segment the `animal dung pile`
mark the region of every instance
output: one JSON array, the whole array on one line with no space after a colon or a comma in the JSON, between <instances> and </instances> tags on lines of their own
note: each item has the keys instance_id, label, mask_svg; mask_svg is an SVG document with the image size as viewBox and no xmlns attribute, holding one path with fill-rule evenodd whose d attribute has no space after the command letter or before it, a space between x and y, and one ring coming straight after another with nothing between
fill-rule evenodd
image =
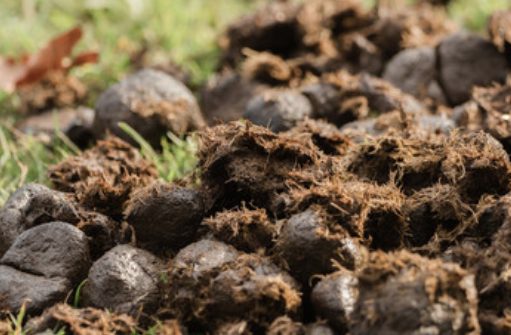
<instances>
[{"instance_id":1,"label":"animal dung pile","mask_svg":"<svg viewBox=\"0 0 511 335\"><path fill-rule=\"evenodd\" d=\"M10 196L0 213L0 312L17 314L24 308L28 316L26 331L36 335L63 325L66 332L80 334L130 334L156 325L155 334L275 335L458 334L511 334L511 159L511 80L507 80L511 46L509 12L496 12L489 20L490 39L458 29L447 17L444 1L423 1L398 8L381 1L375 9L365 9L358 1L314 0L303 3L274 2L230 25L224 34L218 70L201 88L201 102L177 79L156 70L141 70L103 92L96 104L93 121L88 122L86 135L97 139L96 145L47 169L51 186L25 184ZM153 164L145 160L117 123L126 122L158 150L161 136L170 131L179 136L195 130L198 141L196 172L184 179L164 183Z\"/></svg>"}]
</instances>

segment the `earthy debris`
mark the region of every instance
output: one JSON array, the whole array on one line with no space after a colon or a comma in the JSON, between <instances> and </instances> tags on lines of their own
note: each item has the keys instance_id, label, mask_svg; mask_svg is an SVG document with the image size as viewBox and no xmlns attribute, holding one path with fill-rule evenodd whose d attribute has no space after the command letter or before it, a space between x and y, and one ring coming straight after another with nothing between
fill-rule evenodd
<instances>
[{"instance_id":1,"label":"earthy debris","mask_svg":"<svg viewBox=\"0 0 511 335\"><path fill-rule=\"evenodd\" d=\"M270 249L273 244L273 240L279 230L279 226L268 217L266 210L262 209L249 210L246 206L242 206L239 210L227 210L217 213L212 217L204 220L203 225L207 226L216 238L228 244L233 245L237 250L248 252L256 252L260 250Z\"/></svg>"},{"instance_id":2,"label":"earthy debris","mask_svg":"<svg viewBox=\"0 0 511 335\"><path fill-rule=\"evenodd\" d=\"M503 227L509 227L511 223L508 222L511 220L511 196L508 193L497 200L482 205L474 215L476 218L472 224L468 233L470 236L478 241L480 245L489 245L494 238L496 233Z\"/></svg>"},{"instance_id":3,"label":"earthy debris","mask_svg":"<svg viewBox=\"0 0 511 335\"><path fill-rule=\"evenodd\" d=\"M340 271L327 276L317 283L312 292L311 301L314 309L317 315L328 322L337 332L342 333L348 330L351 320L351 316L354 311L359 296L358 287L358 279L352 274L346 271Z\"/></svg>"},{"instance_id":4,"label":"earthy debris","mask_svg":"<svg viewBox=\"0 0 511 335\"><path fill-rule=\"evenodd\" d=\"M445 38L438 47L439 77L439 82L446 96L448 102L452 105L458 105L463 103L470 99L471 90L475 86L488 86L495 82L502 83L505 81L507 68L506 60L491 43L478 35L466 32L459 32ZM467 71L468 67L472 70Z\"/></svg>"},{"instance_id":5,"label":"earthy debris","mask_svg":"<svg viewBox=\"0 0 511 335\"><path fill-rule=\"evenodd\" d=\"M75 226L87 235L89 242L89 251L92 260L96 260L100 257L107 251L114 247L116 244L120 244L130 242L132 239L130 235L131 229L128 234L123 226L109 217L105 215L95 212L81 209L79 213L80 220Z\"/></svg>"},{"instance_id":6,"label":"earthy debris","mask_svg":"<svg viewBox=\"0 0 511 335\"><path fill-rule=\"evenodd\" d=\"M162 274L164 266L162 261L148 252L125 244L112 249L94 263L90 270L86 283L83 289L83 305L88 307L105 308L110 308L116 313L124 313L136 318L143 314L150 315L155 312L159 305Z\"/></svg>"},{"instance_id":7,"label":"earthy debris","mask_svg":"<svg viewBox=\"0 0 511 335\"><path fill-rule=\"evenodd\" d=\"M88 91L85 85L75 77L69 76L65 73L59 71L55 71L49 73L42 79L36 83L19 88L17 92L20 98L21 106L20 108L23 114L37 114L46 111L50 111L55 108L72 107L85 101Z\"/></svg>"},{"instance_id":8,"label":"earthy debris","mask_svg":"<svg viewBox=\"0 0 511 335\"><path fill-rule=\"evenodd\" d=\"M444 162L442 162L442 173L450 183L454 185L462 197L464 199L470 203L477 203L485 195L504 195L510 191L509 177L511 164L508 156L501 144L490 135L482 132L465 135L460 135L455 131L449 138L445 150L447 154Z\"/></svg>"},{"instance_id":9,"label":"earthy debris","mask_svg":"<svg viewBox=\"0 0 511 335\"><path fill-rule=\"evenodd\" d=\"M85 234L75 227L69 224L60 222L51 222L34 227L21 234L3 256L0 260L0 264L12 267L21 271L50 278L60 277L68 279L73 285L77 285L86 275L91 265L90 262L88 240Z\"/></svg>"},{"instance_id":10,"label":"earthy debris","mask_svg":"<svg viewBox=\"0 0 511 335\"><path fill-rule=\"evenodd\" d=\"M409 245L415 247L420 247L430 242L439 243L451 241L462 235L469 226L474 214L472 208L462 200L456 189L447 184L438 184L431 187L421 189L406 199L403 210L408 220L408 227L409 231L407 235Z\"/></svg>"},{"instance_id":11,"label":"earthy debris","mask_svg":"<svg viewBox=\"0 0 511 335\"><path fill-rule=\"evenodd\" d=\"M277 55L285 56L294 50L296 45L302 43L297 20L297 16L299 5L291 4L283 2L272 2L266 7L254 14L242 18L237 22L228 27L224 38L221 45L227 50L221 59L222 67L228 66L233 68L237 61L241 59L243 49L247 48L258 51L269 51Z\"/></svg>"},{"instance_id":12,"label":"earthy debris","mask_svg":"<svg viewBox=\"0 0 511 335\"><path fill-rule=\"evenodd\" d=\"M335 231L339 232L340 236L334 237L328 230L324 236L328 239L339 239L343 235L359 239L362 244L375 249L392 250L402 247L406 228L406 223L402 211L402 207L404 200L403 194L393 185L379 186L358 181L345 181L339 180L334 176L332 180L326 179L323 183L318 183L309 189L301 187L294 188L281 197L289 213L298 213L312 206L321 206L324 211L321 216L332 223L328 224ZM356 260L360 257L356 245L350 245L354 242L348 241L344 242ZM350 257L343 256L344 260L350 262ZM354 264L347 266L352 269ZM318 231L319 237L322 234Z\"/></svg>"},{"instance_id":13,"label":"earthy debris","mask_svg":"<svg viewBox=\"0 0 511 335\"><path fill-rule=\"evenodd\" d=\"M399 88L404 92L412 95L421 100L430 99L436 104L446 104L447 102L443 92L436 78L437 72L436 65L436 50L432 47L409 48L399 53L390 60L386 67L382 77L389 82Z\"/></svg>"},{"instance_id":14,"label":"earthy debris","mask_svg":"<svg viewBox=\"0 0 511 335\"><path fill-rule=\"evenodd\" d=\"M492 42L497 48L500 52L504 54L508 62L508 65L511 65L511 37L510 33L511 21L511 11L497 11L493 13L489 19L488 24L488 31Z\"/></svg>"},{"instance_id":15,"label":"earthy debris","mask_svg":"<svg viewBox=\"0 0 511 335\"><path fill-rule=\"evenodd\" d=\"M181 250L174 260L170 269L169 282L173 283L170 289L170 304L173 311L186 324L202 325L201 327L217 328L227 321L245 320L251 324L266 328L273 319L284 314L297 315L301 304L299 287L293 278L268 260L255 254L245 254L236 252L233 248L219 242L202 240Z\"/></svg>"},{"instance_id":16,"label":"earthy debris","mask_svg":"<svg viewBox=\"0 0 511 335\"><path fill-rule=\"evenodd\" d=\"M106 311L93 308L86 308L76 309L66 304L60 303L48 309L39 317L30 319L25 328L30 330L30 332L34 334L57 328L65 329L76 334L116 334L125 335L132 334L137 328L137 323L133 318L125 314L116 314Z\"/></svg>"},{"instance_id":17,"label":"earthy debris","mask_svg":"<svg viewBox=\"0 0 511 335\"><path fill-rule=\"evenodd\" d=\"M313 113L313 118L321 119L325 119L334 124L341 124L345 123L341 110L342 97L339 91L334 85L323 82L319 82L305 87L301 91L309 100L312 105Z\"/></svg>"},{"instance_id":18,"label":"earthy debris","mask_svg":"<svg viewBox=\"0 0 511 335\"><path fill-rule=\"evenodd\" d=\"M352 121L366 118L369 114L369 112L384 113L395 111L401 111L406 115L415 115L424 112L424 107L420 102L410 95L406 94L386 81L369 75L365 73L358 75L353 75L343 71L328 75L327 80L329 83L337 87L340 91L340 97L343 101L341 108L340 113L351 113L351 118L345 117L342 124L336 123L336 125L341 126L345 123Z\"/></svg>"},{"instance_id":19,"label":"earthy debris","mask_svg":"<svg viewBox=\"0 0 511 335\"><path fill-rule=\"evenodd\" d=\"M222 267L205 274L211 279L204 281L207 277L198 278L198 282L192 277L186 276L178 278L181 288L170 295L180 299L173 301L175 311L181 315L180 319L187 320L191 317L201 324L214 328L216 324L220 324L224 321L243 318L249 322L264 328L269 326L270 321L282 314L297 315L300 308L301 302L298 284L287 274L269 261L254 254L239 254L230 263L224 263ZM195 293L192 301L183 299L183 295L180 291L187 288ZM193 313L182 315L183 311L192 309ZM192 305L184 306L184 310L180 306L186 302ZM212 274L220 269L217 275ZM170 270L175 274L175 269ZM171 275L171 280L176 279ZM261 308L262 303L265 307Z\"/></svg>"},{"instance_id":20,"label":"earthy debris","mask_svg":"<svg viewBox=\"0 0 511 335\"><path fill-rule=\"evenodd\" d=\"M273 91L264 93L253 98L246 104L245 110L243 117L256 125L264 126L277 133L288 130L307 117L311 116L312 112L312 107L309 101L304 95L290 91Z\"/></svg>"},{"instance_id":21,"label":"earthy debris","mask_svg":"<svg viewBox=\"0 0 511 335\"><path fill-rule=\"evenodd\" d=\"M285 190L287 176L293 169L313 165L317 159L318 153L312 143L307 143L277 135L262 127L258 127L248 123L232 123L205 130L200 137L200 146L197 154L199 159L198 165L201 171L201 188L206 206L206 210L228 208L238 206L244 201L253 205L269 209L277 193Z\"/></svg>"},{"instance_id":22,"label":"earthy debris","mask_svg":"<svg viewBox=\"0 0 511 335\"><path fill-rule=\"evenodd\" d=\"M202 292L207 289L211 280L221 272L224 267L234 262L239 253L233 247L218 241L204 239L197 242L190 244L181 250L171 262L168 277L170 296L168 303L171 307L172 313L179 319L186 323L194 319L198 313L203 309L202 301L198 301L206 293Z\"/></svg>"},{"instance_id":23,"label":"earthy debris","mask_svg":"<svg viewBox=\"0 0 511 335\"><path fill-rule=\"evenodd\" d=\"M4 254L7 250L24 231L38 225L55 221L60 221L75 224L80 221L77 206L73 202L66 194L52 190L40 184L28 184L21 187L10 196L0 211L0 256Z\"/></svg>"},{"instance_id":24,"label":"earthy debris","mask_svg":"<svg viewBox=\"0 0 511 335\"><path fill-rule=\"evenodd\" d=\"M4 297L3 303L14 313L18 313L24 304L28 314L36 315L56 303L63 301L74 286L78 284L85 276L90 266L88 246L86 236L78 229L69 224L60 222L51 222L34 227L21 234L0 260L0 296Z\"/></svg>"},{"instance_id":25,"label":"earthy debris","mask_svg":"<svg viewBox=\"0 0 511 335\"><path fill-rule=\"evenodd\" d=\"M406 139L395 136L387 136L362 143L350 151L345 157L346 169L362 178L375 181L381 184L392 180L408 194L419 189L431 186L439 182L448 183L456 187L463 199L470 203L477 203L482 196L494 194L503 195L509 191L509 158L498 141L484 133L461 134L453 131L447 139L428 140Z\"/></svg>"},{"instance_id":26,"label":"earthy debris","mask_svg":"<svg viewBox=\"0 0 511 335\"><path fill-rule=\"evenodd\" d=\"M439 260L430 260L410 253L406 251L396 253L385 254L380 252L371 254L368 264L356 277L358 281L358 298L354 309L351 314L350 333L355 334L370 334L406 333L427 334L431 333L476 334L481 331L477 317L477 293L473 275L462 269L457 264L445 263Z\"/></svg>"},{"instance_id":27,"label":"earthy debris","mask_svg":"<svg viewBox=\"0 0 511 335\"><path fill-rule=\"evenodd\" d=\"M99 97L95 107L96 112L94 122L94 133L97 138L101 138L108 134L113 134L128 142L135 145L136 141L123 131L119 126L118 122L124 122L133 128L144 138L155 147L159 147L161 139L167 131L171 131L180 136L191 130L196 130L206 126L194 96L184 85L172 77L160 71L145 69L129 76L119 83L111 87Z\"/></svg>"},{"instance_id":28,"label":"earthy debris","mask_svg":"<svg viewBox=\"0 0 511 335\"><path fill-rule=\"evenodd\" d=\"M304 142L311 140L315 146L325 154L335 156L342 156L346 154L353 144L349 138L345 136L333 125L324 121L318 120L307 119L300 123L284 134L290 138L299 139L303 139Z\"/></svg>"},{"instance_id":29,"label":"earthy debris","mask_svg":"<svg viewBox=\"0 0 511 335\"><path fill-rule=\"evenodd\" d=\"M213 75L203 86L200 92L201 99L200 104L201 109L209 125L212 126L219 120L226 122L239 120L242 116L247 102L257 95L267 90L266 85L252 81L232 71L224 71L224 72Z\"/></svg>"},{"instance_id":30,"label":"earthy debris","mask_svg":"<svg viewBox=\"0 0 511 335\"><path fill-rule=\"evenodd\" d=\"M304 335L306 334L304 325L299 322L295 322L287 316L283 316L274 320L270 326L266 334L271 335Z\"/></svg>"},{"instance_id":31,"label":"earthy debris","mask_svg":"<svg viewBox=\"0 0 511 335\"><path fill-rule=\"evenodd\" d=\"M298 285L294 279L284 271L266 259L256 255L240 254L234 263L229 265L211 281L211 287L205 293L206 302L203 316L212 321L216 319L245 318L261 327L280 315L285 314L296 317L301 307L301 296ZM259 307L264 304L263 308Z\"/></svg>"},{"instance_id":32,"label":"earthy debris","mask_svg":"<svg viewBox=\"0 0 511 335\"><path fill-rule=\"evenodd\" d=\"M18 314L26 302L26 310L29 315L35 315L39 314L45 309L65 300L66 296L72 289L72 287L67 279L63 278L47 278L20 271L9 266L0 265L0 293L3 298L3 303L13 314Z\"/></svg>"},{"instance_id":33,"label":"earthy debris","mask_svg":"<svg viewBox=\"0 0 511 335\"><path fill-rule=\"evenodd\" d=\"M97 211L118 219L122 217L122 212L126 202L130 197L133 191L154 182L157 176L156 167L143 159L137 150L121 140L116 138L111 138L104 141L99 141L96 146L75 157L69 159L49 168L48 176L52 183L54 188L63 192L72 192L77 201L84 207Z\"/></svg>"},{"instance_id":34,"label":"earthy debris","mask_svg":"<svg viewBox=\"0 0 511 335\"><path fill-rule=\"evenodd\" d=\"M136 190L131 197L127 205L125 212L125 219L134 229L137 241L142 243L150 248L165 248L177 250L193 242L198 229L204 215L203 202L198 192L192 189L183 188L176 184L167 184L160 182L155 183L155 184Z\"/></svg>"},{"instance_id":35,"label":"earthy debris","mask_svg":"<svg viewBox=\"0 0 511 335\"><path fill-rule=\"evenodd\" d=\"M456 110L457 122L458 126L474 131L484 130L501 142L507 152L511 152L511 126L509 118L509 107L511 104L511 87L508 80L507 85L494 85L490 87L477 87L473 89L472 98L469 102L461 106Z\"/></svg>"},{"instance_id":36,"label":"earthy debris","mask_svg":"<svg viewBox=\"0 0 511 335\"><path fill-rule=\"evenodd\" d=\"M291 274L305 285L310 282L312 276L324 275L333 272L340 266L352 270L358 266L364 257L365 252L358 237L353 238L345 227L333 218L329 216L322 207L313 206L303 212L293 215L288 221L283 224L282 230L277 239L277 252Z\"/></svg>"}]
</instances>

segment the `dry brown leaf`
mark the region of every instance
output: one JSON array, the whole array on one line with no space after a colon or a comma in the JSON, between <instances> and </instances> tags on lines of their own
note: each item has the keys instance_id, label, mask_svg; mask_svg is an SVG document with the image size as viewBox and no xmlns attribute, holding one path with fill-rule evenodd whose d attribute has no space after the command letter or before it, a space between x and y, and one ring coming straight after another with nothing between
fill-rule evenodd
<instances>
[{"instance_id":1,"label":"dry brown leaf","mask_svg":"<svg viewBox=\"0 0 511 335\"><path fill-rule=\"evenodd\" d=\"M69 59L73 48L83 35L82 29L78 26L50 40L47 45L33 55L23 55L16 59L9 59L0 57L0 88L8 92L12 92L18 88L25 85L31 84L40 80L49 72L55 70L62 71L66 71L73 67L82 65L86 63L94 63L98 61L99 56L97 52L85 52L80 54L72 59Z\"/></svg>"}]
</instances>

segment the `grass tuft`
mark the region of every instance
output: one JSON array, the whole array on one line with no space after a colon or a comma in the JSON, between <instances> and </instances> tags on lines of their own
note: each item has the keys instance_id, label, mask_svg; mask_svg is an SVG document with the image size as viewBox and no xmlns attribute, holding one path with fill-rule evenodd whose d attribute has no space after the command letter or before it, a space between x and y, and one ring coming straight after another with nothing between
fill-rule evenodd
<instances>
[{"instance_id":1,"label":"grass tuft","mask_svg":"<svg viewBox=\"0 0 511 335\"><path fill-rule=\"evenodd\" d=\"M196 164L196 159L195 154L197 150L197 141L195 135L191 135L185 138L180 138L168 131L167 137L161 139L162 151L158 152L140 135L131 127L125 123L120 123L119 127L135 140L140 147L140 151L143 157L155 165L161 180L169 182L177 178L181 178L189 174L194 171Z\"/></svg>"},{"instance_id":2,"label":"grass tuft","mask_svg":"<svg viewBox=\"0 0 511 335\"><path fill-rule=\"evenodd\" d=\"M73 308L77 309L78 307L79 309L79 303L81 291L83 287L86 283L88 279L85 279L79 284L75 292L73 302Z\"/></svg>"}]
</instances>

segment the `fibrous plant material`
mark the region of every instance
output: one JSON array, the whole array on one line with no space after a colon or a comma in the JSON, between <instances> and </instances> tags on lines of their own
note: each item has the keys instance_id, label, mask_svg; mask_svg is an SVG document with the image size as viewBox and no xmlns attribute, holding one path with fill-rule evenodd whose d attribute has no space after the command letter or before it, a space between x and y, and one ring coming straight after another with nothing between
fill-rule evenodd
<instances>
[{"instance_id":1,"label":"fibrous plant material","mask_svg":"<svg viewBox=\"0 0 511 335\"><path fill-rule=\"evenodd\" d=\"M49 168L48 176L52 183L54 188L63 192L72 192L77 201L84 207L95 210L117 219L121 217L124 206L134 190L154 182L157 176L156 170L153 164L143 159L138 151L128 144L117 138L111 138L104 141L99 141L96 146L75 157L69 159Z\"/></svg>"},{"instance_id":2,"label":"fibrous plant material","mask_svg":"<svg viewBox=\"0 0 511 335\"><path fill-rule=\"evenodd\" d=\"M243 205L240 209L232 210L228 210L216 213L214 216L204 220L203 225L207 226L216 238L228 244L233 245L237 250L248 252L254 252L271 248L273 244L273 240L279 230L279 225L268 217L266 210L262 209L256 209L252 210Z\"/></svg>"},{"instance_id":3,"label":"fibrous plant material","mask_svg":"<svg viewBox=\"0 0 511 335\"><path fill-rule=\"evenodd\" d=\"M131 230L130 230L107 216L96 212L80 209L79 215L80 220L76 225L76 227L86 234L89 240L89 251L92 260L96 260L109 250L119 243L126 243L132 241Z\"/></svg>"},{"instance_id":4,"label":"fibrous plant material","mask_svg":"<svg viewBox=\"0 0 511 335\"><path fill-rule=\"evenodd\" d=\"M364 119L345 124L340 130L342 134L357 144L366 144L371 143L376 139L380 139L397 137L405 139L411 139L432 142L436 141L451 133L456 127L455 121L451 119L449 115L442 110L437 114L422 113L412 115L397 111L382 114L375 118Z\"/></svg>"},{"instance_id":5,"label":"fibrous plant material","mask_svg":"<svg viewBox=\"0 0 511 335\"><path fill-rule=\"evenodd\" d=\"M507 312L508 306L507 302L511 294L511 284L509 270L511 244L509 243L511 232L509 221L505 216L505 202L495 203L495 216L489 220L501 216L503 220L503 224L492 237L488 246L488 240L472 235L465 241L447 250L443 255L443 259L448 262L456 262L475 274L475 281L478 292L478 315L482 330L486 333L504 334L510 330ZM484 213L488 212L483 207L482 224L491 223Z\"/></svg>"},{"instance_id":6,"label":"fibrous plant material","mask_svg":"<svg viewBox=\"0 0 511 335\"><path fill-rule=\"evenodd\" d=\"M248 322L244 320L237 320L239 321L226 322L221 325L217 327L214 334L223 335L223 334L236 335L253 335L253 333L249 326Z\"/></svg>"},{"instance_id":7,"label":"fibrous plant material","mask_svg":"<svg viewBox=\"0 0 511 335\"><path fill-rule=\"evenodd\" d=\"M477 293L473 275L464 270L456 264L443 263L439 260L430 260L408 252L403 252L386 254L379 252L371 254L368 264L357 275L359 294L355 308L351 315L350 334L386 334L390 333L413 334L447 333L454 334L478 334L480 330L477 314Z\"/></svg>"},{"instance_id":8,"label":"fibrous plant material","mask_svg":"<svg viewBox=\"0 0 511 335\"><path fill-rule=\"evenodd\" d=\"M286 190L286 179L292 170L314 165L320 155L312 142L303 142L275 134L262 127L255 126L248 122L244 123L231 123L206 130L200 134L200 146L198 151L199 165L201 172L200 177L202 181L201 187L207 210L227 208L240 205L242 201L264 208L270 208L278 193Z\"/></svg>"},{"instance_id":9,"label":"fibrous plant material","mask_svg":"<svg viewBox=\"0 0 511 335\"><path fill-rule=\"evenodd\" d=\"M220 62L225 66L234 67L235 63L241 59L241 53L244 48L248 48L258 51L270 51L275 54L286 56L301 42L301 39L296 16L300 5L280 2L273 2L253 15L249 15L228 27L222 45L227 50Z\"/></svg>"},{"instance_id":10,"label":"fibrous plant material","mask_svg":"<svg viewBox=\"0 0 511 335\"><path fill-rule=\"evenodd\" d=\"M509 108L511 105L511 87L508 82L506 85L495 85L488 87L477 87L473 89L472 98L469 102L461 106L457 110L458 126L473 130L484 130L501 142L507 152L511 152L511 125L509 117Z\"/></svg>"},{"instance_id":11,"label":"fibrous plant material","mask_svg":"<svg viewBox=\"0 0 511 335\"><path fill-rule=\"evenodd\" d=\"M293 321L292 319L286 316L282 316L275 319L270 326L267 332L268 335L305 335L306 333L305 327L302 323Z\"/></svg>"},{"instance_id":12,"label":"fibrous plant material","mask_svg":"<svg viewBox=\"0 0 511 335\"><path fill-rule=\"evenodd\" d=\"M21 104L21 111L26 114L35 114L54 109L54 108L71 107L84 102L88 92L86 86L76 78L72 77L65 73L58 71L54 71L49 73L40 81L29 86L22 87L18 91Z\"/></svg>"},{"instance_id":13,"label":"fibrous plant material","mask_svg":"<svg viewBox=\"0 0 511 335\"><path fill-rule=\"evenodd\" d=\"M445 243L453 241L465 232L469 227L475 215L472 208L462 200L456 189L447 184L438 184L431 187L421 189L406 199L403 210L404 214L407 218L408 226L407 243L413 247L420 247L430 242L439 243Z\"/></svg>"},{"instance_id":14,"label":"fibrous plant material","mask_svg":"<svg viewBox=\"0 0 511 335\"><path fill-rule=\"evenodd\" d=\"M476 214L475 213L476 218L470 228L470 232L469 233L471 237L478 240L481 245L489 245L493 239L497 237L496 233L500 231L501 227L509 227L511 224L511 196L507 194L497 199L499 200L492 201L479 207Z\"/></svg>"},{"instance_id":15,"label":"fibrous plant material","mask_svg":"<svg viewBox=\"0 0 511 335\"><path fill-rule=\"evenodd\" d=\"M249 82L258 82L266 87L295 88L312 85L311 98L328 98L328 104L323 107L311 100L318 112L315 117L326 117L338 126L368 115L368 106L363 104L369 100L370 108L380 112L391 106L396 109L421 110L417 103L404 99L404 107L397 108L384 96L376 97L370 96L379 89L393 94L374 79L369 80L362 76L361 94L370 95L367 99L358 96L316 92L326 90L324 77L342 70L353 73L365 72L374 75L381 75L388 60L404 49L428 46L432 51L428 64L432 66L432 72L436 72L434 47L447 35L454 31L455 25L446 18L445 11L426 4L411 6L388 6L380 4L377 11L370 11L363 8L359 1L343 1L317 0L301 4L289 3L271 3L252 15L247 16L228 28L222 44L225 50L219 66L220 72L230 72L239 65L245 80L238 80L240 88L233 87L241 96L250 95L252 90L240 90ZM445 101L444 95L435 78L432 78L428 93L441 102ZM232 103L220 101L220 105L227 111L225 115L215 113L221 120L232 121ZM235 100L241 107L248 101L244 98ZM387 98L393 100L401 92L394 90L394 97ZM341 108L329 109L337 105ZM207 95L208 102L213 100ZM421 81L431 81L427 78ZM410 91L416 92L418 88Z\"/></svg>"},{"instance_id":16,"label":"fibrous plant material","mask_svg":"<svg viewBox=\"0 0 511 335\"><path fill-rule=\"evenodd\" d=\"M116 314L103 310L92 308L86 308L76 309L64 303L60 303L48 309L39 317L30 319L26 327L33 333L41 333L49 329L54 329L60 327L76 334L90 335L97 334L132 334L137 328L137 323L133 318L125 314Z\"/></svg>"},{"instance_id":17,"label":"fibrous plant material","mask_svg":"<svg viewBox=\"0 0 511 335\"><path fill-rule=\"evenodd\" d=\"M186 324L197 326L201 329L217 329L227 322L237 322L242 319L248 322L248 328L256 327L263 330L268 327L272 320L281 315L298 315L301 303L299 286L294 279L267 259L258 255L238 253L235 249L220 242L202 240L181 250L173 261L169 271L170 293L169 298L170 308L176 316Z\"/></svg>"},{"instance_id":18,"label":"fibrous plant material","mask_svg":"<svg viewBox=\"0 0 511 335\"><path fill-rule=\"evenodd\" d=\"M327 220L329 226L334 231L338 230L342 235L356 239L360 239L360 243L375 249L381 249L387 251L397 249L403 246L406 223L402 211L402 207L404 200L404 196L394 185L378 186L373 184L357 181L344 181L335 177L327 178L322 182L318 182L309 188L299 186L282 195L281 201L289 214L302 212L311 206L319 207L323 211L321 215ZM338 239L339 237L330 236L328 229L324 237ZM354 256L360 253L354 249ZM342 239L335 243L341 243Z\"/></svg>"},{"instance_id":19,"label":"fibrous plant material","mask_svg":"<svg viewBox=\"0 0 511 335\"><path fill-rule=\"evenodd\" d=\"M407 115L413 115L418 114L424 111L424 107L420 102L410 95L403 92L388 82L379 78L363 73L359 75L353 75L345 71L340 71L326 75L326 81L338 89L342 101L340 113L351 113L353 118L343 121L347 122L368 117L369 111L379 113L386 113L394 111L400 111ZM336 124L340 126L343 124Z\"/></svg>"},{"instance_id":20,"label":"fibrous plant material","mask_svg":"<svg viewBox=\"0 0 511 335\"><path fill-rule=\"evenodd\" d=\"M509 306L507 302L511 294L511 279L509 267L511 260L511 245L510 241L511 233L511 227L509 220L505 219L503 224L493 236L491 246L486 249L481 249L481 252L475 253L472 262L467 263L467 267L476 273L476 281L479 291L479 313L481 325L484 331L493 331L498 334L510 331L508 310Z\"/></svg>"},{"instance_id":21,"label":"fibrous plant material","mask_svg":"<svg viewBox=\"0 0 511 335\"><path fill-rule=\"evenodd\" d=\"M427 45L434 46L443 37L454 30L455 25L446 18L445 12L424 3L413 7L393 7L380 4L378 10L372 12L363 8L359 1L346 1L342 2L319 0L302 4L286 3L271 3L254 14L244 17L227 29L222 45L225 51L220 63L220 68L233 67L243 59L243 50L249 48L297 64L302 71L317 74L334 71L344 68L358 72L362 69L374 74L382 73L383 63L404 47L411 47Z\"/></svg>"},{"instance_id":22,"label":"fibrous plant material","mask_svg":"<svg viewBox=\"0 0 511 335\"><path fill-rule=\"evenodd\" d=\"M280 315L286 314L292 317L298 317L301 306L301 297L300 288L295 279L267 259L256 255L241 254L235 261L223 269L223 271L212 280L210 289L205 292L207 301L204 316L210 315L209 319L242 318L260 327L268 326L269 322Z\"/></svg>"},{"instance_id":23,"label":"fibrous plant material","mask_svg":"<svg viewBox=\"0 0 511 335\"><path fill-rule=\"evenodd\" d=\"M398 176L399 164L403 162L407 156L421 158L427 156L430 150L428 150L431 145L421 147L422 143L418 143L412 140L408 141L398 137L388 136L378 139L370 140L360 144L348 152L344 159L346 170L353 173L363 180L367 180L374 181L380 184L386 183L391 180L393 174ZM434 165L438 165L439 158L435 160L429 159L430 164L421 168L426 170L426 179L436 179L435 176L427 176L435 173ZM404 178L407 175L403 173L402 174Z\"/></svg>"},{"instance_id":24,"label":"fibrous plant material","mask_svg":"<svg viewBox=\"0 0 511 335\"><path fill-rule=\"evenodd\" d=\"M248 57L242 64L242 73L244 77L261 83L274 86L285 85L292 85L292 81L299 79L301 73L295 64L289 63L280 57L276 55L266 52L259 53L251 50L244 50Z\"/></svg>"},{"instance_id":25,"label":"fibrous plant material","mask_svg":"<svg viewBox=\"0 0 511 335\"><path fill-rule=\"evenodd\" d=\"M198 312L202 310L201 303L198 298L204 294L203 292L209 285L210 280L219 274L224 267L231 263L236 259L238 252L235 248L224 243L212 240L204 239L191 244L182 249L171 262L168 274L169 282L173 284L169 288L169 299L168 303L171 307L172 311L178 318L186 323L194 319Z\"/></svg>"},{"instance_id":26,"label":"fibrous plant material","mask_svg":"<svg viewBox=\"0 0 511 335\"><path fill-rule=\"evenodd\" d=\"M445 177L457 190L465 201L472 203L477 203L485 195L503 195L510 191L511 187L510 183L511 165L509 158L502 145L490 135L482 132L467 134L460 134L457 132L453 132L446 143L445 150L446 155L445 159L442 163L442 173Z\"/></svg>"},{"instance_id":27,"label":"fibrous plant material","mask_svg":"<svg viewBox=\"0 0 511 335\"><path fill-rule=\"evenodd\" d=\"M450 134L449 138L426 139L407 139L400 136L388 136L371 140L360 144L349 152L344 159L344 164L347 170L355 174L361 178L375 181L381 184L392 180L408 194L422 188L429 187L439 182L453 185L464 200L469 203L477 203L483 195L502 195L508 192L510 188L509 182L510 166L509 157L499 142L489 135L481 132L477 133L463 134L457 131Z\"/></svg>"},{"instance_id":28,"label":"fibrous plant material","mask_svg":"<svg viewBox=\"0 0 511 335\"><path fill-rule=\"evenodd\" d=\"M284 223L276 244L276 253L291 274L307 286L312 277L330 273L340 266L352 270L358 267L363 260L366 251L361 244L360 238L350 236L349 231L333 216L329 216L325 210L318 206L312 206L303 212L293 215Z\"/></svg>"},{"instance_id":29,"label":"fibrous plant material","mask_svg":"<svg viewBox=\"0 0 511 335\"><path fill-rule=\"evenodd\" d=\"M332 335L336 334L331 327L328 326L325 321L319 321L314 323L306 325L306 334L309 335Z\"/></svg>"},{"instance_id":30,"label":"fibrous plant material","mask_svg":"<svg viewBox=\"0 0 511 335\"><path fill-rule=\"evenodd\" d=\"M299 123L288 131L284 133L288 137L296 139L302 139L306 141L311 140L315 146L325 154L335 156L344 156L354 144L349 138L341 133L337 127L327 122L319 120L307 119L300 123Z\"/></svg>"}]
</instances>

